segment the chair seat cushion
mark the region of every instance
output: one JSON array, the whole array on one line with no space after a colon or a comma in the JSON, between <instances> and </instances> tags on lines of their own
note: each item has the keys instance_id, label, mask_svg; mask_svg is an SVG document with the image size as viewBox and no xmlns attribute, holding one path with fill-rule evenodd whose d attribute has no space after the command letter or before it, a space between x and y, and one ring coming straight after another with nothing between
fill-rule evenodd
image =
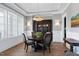
<instances>
[{"instance_id":1,"label":"chair seat cushion","mask_svg":"<svg viewBox=\"0 0 79 59\"><path fill-rule=\"evenodd\" d=\"M35 43L33 41L27 40L27 44L29 45L33 45Z\"/></svg>"}]
</instances>

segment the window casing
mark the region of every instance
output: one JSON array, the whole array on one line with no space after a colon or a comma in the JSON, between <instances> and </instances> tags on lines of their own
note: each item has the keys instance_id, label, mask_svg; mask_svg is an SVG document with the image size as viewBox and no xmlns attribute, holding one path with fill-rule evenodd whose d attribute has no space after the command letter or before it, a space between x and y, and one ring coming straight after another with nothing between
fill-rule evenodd
<instances>
[{"instance_id":1,"label":"window casing","mask_svg":"<svg viewBox=\"0 0 79 59\"><path fill-rule=\"evenodd\" d=\"M0 38L7 38L17 36L23 33L24 31L24 16L23 16L19 14L14 13L1 8L0 9Z\"/></svg>"}]
</instances>

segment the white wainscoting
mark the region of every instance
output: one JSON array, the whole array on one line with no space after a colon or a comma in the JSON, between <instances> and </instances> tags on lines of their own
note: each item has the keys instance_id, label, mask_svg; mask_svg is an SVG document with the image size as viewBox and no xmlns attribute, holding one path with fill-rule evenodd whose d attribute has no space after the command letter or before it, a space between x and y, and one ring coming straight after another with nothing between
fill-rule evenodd
<instances>
[{"instance_id":1,"label":"white wainscoting","mask_svg":"<svg viewBox=\"0 0 79 59\"><path fill-rule=\"evenodd\" d=\"M62 31L53 31L53 42L63 42L63 40Z\"/></svg>"},{"instance_id":2,"label":"white wainscoting","mask_svg":"<svg viewBox=\"0 0 79 59\"><path fill-rule=\"evenodd\" d=\"M3 39L0 40L0 52L2 52L14 46L23 42L23 36L21 35L11 38Z\"/></svg>"}]
</instances>

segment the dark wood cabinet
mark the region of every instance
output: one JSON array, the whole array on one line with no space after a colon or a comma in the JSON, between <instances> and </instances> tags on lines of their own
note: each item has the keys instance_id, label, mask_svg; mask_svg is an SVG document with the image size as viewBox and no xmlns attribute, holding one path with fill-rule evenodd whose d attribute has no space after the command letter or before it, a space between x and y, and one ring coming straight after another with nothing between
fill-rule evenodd
<instances>
[{"instance_id":1,"label":"dark wood cabinet","mask_svg":"<svg viewBox=\"0 0 79 59\"><path fill-rule=\"evenodd\" d=\"M38 32L52 32L52 20L45 20L41 21L33 21L33 31Z\"/></svg>"}]
</instances>

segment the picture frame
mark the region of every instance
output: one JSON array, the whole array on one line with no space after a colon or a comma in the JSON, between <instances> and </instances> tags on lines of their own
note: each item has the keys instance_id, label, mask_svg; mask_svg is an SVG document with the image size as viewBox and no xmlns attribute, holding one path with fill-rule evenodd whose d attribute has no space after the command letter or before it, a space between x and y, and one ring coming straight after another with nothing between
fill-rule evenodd
<instances>
[{"instance_id":1,"label":"picture frame","mask_svg":"<svg viewBox=\"0 0 79 59\"><path fill-rule=\"evenodd\" d=\"M79 25L79 13L77 14L76 15L71 17L71 27L78 27Z\"/></svg>"}]
</instances>

